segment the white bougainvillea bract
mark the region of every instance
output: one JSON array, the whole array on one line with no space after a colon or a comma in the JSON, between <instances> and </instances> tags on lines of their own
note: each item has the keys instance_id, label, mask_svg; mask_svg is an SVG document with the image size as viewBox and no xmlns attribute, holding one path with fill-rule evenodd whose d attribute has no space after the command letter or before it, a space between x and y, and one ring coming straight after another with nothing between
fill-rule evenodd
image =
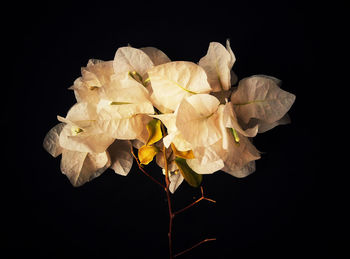
<instances>
[{"instance_id":1,"label":"white bougainvillea bract","mask_svg":"<svg viewBox=\"0 0 350 259\"><path fill-rule=\"evenodd\" d=\"M256 75L238 80L232 69L236 60L228 40L225 46L217 42L211 42L207 54L196 63L185 61L172 61L161 50L151 47L137 49L129 46L117 49L114 60L106 61L92 59L81 70L81 75L70 88L74 92L77 102L73 105L65 116L58 116L59 123L50 130L44 139L44 148L54 157L61 155L61 172L66 175L73 186L80 186L97 177L110 167L116 173L124 176L128 175L134 160L132 149L138 149L138 161L145 166L154 160L163 169L167 168L170 182L169 190L174 193L184 180L196 188L200 185L203 175L221 171L236 177L244 177L255 171L255 160L260 159L260 153L252 143L252 138L280 124L285 124L289 122L288 112L296 96L281 89L281 81L273 77L264 75Z\"/></svg>"}]
</instances>

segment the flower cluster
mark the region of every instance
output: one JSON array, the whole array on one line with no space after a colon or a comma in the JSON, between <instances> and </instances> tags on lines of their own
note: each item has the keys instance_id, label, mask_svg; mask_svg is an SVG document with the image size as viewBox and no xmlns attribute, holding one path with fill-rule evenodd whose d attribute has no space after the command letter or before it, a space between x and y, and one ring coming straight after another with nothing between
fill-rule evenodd
<instances>
[{"instance_id":1,"label":"flower cluster","mask_svg":"<svg viewBox=\"0 0 350 259\"><path fill-rule=\"evenodd\" d=\"M62 153L61 170L74 186L79 186L102 174L107 168L111 168L118 174L126 176L133 165L133 148L138 149L138 159L141 164L147 164L154 160L163 170L167 168L170 182L169 191L174 192L184 179L192 186L200 186L203 174L211 174L220 170L237 177L244 177L255 171L255 160L260 159L260 153L251 142L251 138L280 124L289 123L287 112L295 101L295 95L282 90L278 78L262 75L251 76L238 81L232 69L236 59L227 40L226 46L216 42L211 42L207 54L196 63L184 61L171 61L161 50L151 47L138 49L131 47L118 48L113 61L89 60L87 66L81 69L81 75L69 89L73 90L77 101L70 109L65 117L58 116L59 123L49 131L44 140L44 147L54 158Z\"/></svg>"}]
</instances>

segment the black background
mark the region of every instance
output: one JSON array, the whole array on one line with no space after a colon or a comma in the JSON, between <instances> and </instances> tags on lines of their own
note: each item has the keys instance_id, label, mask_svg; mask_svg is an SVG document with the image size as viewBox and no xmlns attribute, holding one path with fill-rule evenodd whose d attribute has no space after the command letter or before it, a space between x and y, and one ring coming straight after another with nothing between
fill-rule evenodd
<instances>
[{"instance_id":1,"label":"black background","mask_svg":"<svg viewBox=\"0 0 350 259\"><path fill-rule=\"evenodd\" d=\"M263 154L255 173L244 179L237 179L221 171L204 177L203 186L207 196L216 200L216 205L204 201L174 219L174 244L176 253L207 237L216 237L217 241L204 244L180 258L338 258L346 239L341 237L344 216L339 208L342 203L333 182L325 171L326 161L321 158L323 154L332 151L325 148L328 136L324 118L328 115L324 109L320 112L327 74L324 69L324 40L332 37L330 25L326 19L332 11L326 6L288 1L258 3L249 1L205 2L195 5L177 2L132 2L107 4L101 1L91 3L44 3L13 6L11 18L4 24L9 33L12 72L11 76L12 88L4 90L10 95L4 101L10 108L2 112L8 136L4 141L12 146L8 151L6 172L10 172L14 179L4 184L10 189L5 198L8 220L4 221L5 229L5 247L9 249L11 257L28 256L55 258L168 258L167 240L168 218L165 192L138 171L136 164L126 178L107 170L102 176L79 188L73 188L65 176L60 173L60 158L53 159L42 147L42 141L47 131L57 123L56 114L63 116L75 102L73 92L66 90L80 74L80 69L91 58L112 60L117 48L129 44L134 47L154 46L162 50L173 60L198 61L206 52L210 41L223 42L229 37L237 60L233 68L240 79L255 74L266 74L282 79L283 89L296 94L297 98L290 112L292 123L286 126L280 126L255 138L254 143ZM174 208L179 209L199 197L199 191L183 183L173 197ZM160 169L152 165L146 168L150 174L161 180Z\"/></svg>"}]
</instances>

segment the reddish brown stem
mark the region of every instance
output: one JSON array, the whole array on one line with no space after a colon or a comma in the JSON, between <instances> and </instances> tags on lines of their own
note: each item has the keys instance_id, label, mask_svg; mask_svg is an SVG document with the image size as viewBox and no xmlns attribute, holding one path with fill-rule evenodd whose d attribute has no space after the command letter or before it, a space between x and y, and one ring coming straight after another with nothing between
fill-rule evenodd
<instances>
[{"instance_id":1,"label":"reddish brown stem","mask_svg":"<svg viewBox=\"0 0 350 259\"><path fill-rule=\"evenodd\" d=\"M181 213L190 208L202 200L206 200L211 202L216 203L216 201L208 198L204 197L203 189L201 185L200 189L201 187L201 192L202 196L198 199L192 203L181 209L175 212L174 211L174 216Z\"/></svg>"},{"instance_id":2,"label":"reddish brown stem","mask_svg":"<svg viewBox=\"0 0 350 259\"><path fill-rule=\"evenodd\" d=\"M201 241L189 248L181 252L176 254L175 256L174 254L174 258L178 256L183 255L183 254L188 252L193 249L206 242L213 241L217 240L215 239L217 238L208 238L206 239L205 239Z\"/></svg>"},{"instance_id":3,"label":"reddish brown stem","mask_svg":"<svg viewBox=\"0 0 350 259\"><path fill-rule=\"evenodd\" d=\"M165 186L150 175L143 169L138 159L134 153L133 151L133 147L131 147L131 153L135 159L137 163L140 170L154 182L160 186L165 190L166 188L166 186Z\"/></svg>"},{"instance_id":4,"label":"reddish brown stem","mask_svg":"<svg viewBox=\"0 0 350 259\"><path fill-rule=\"evenodd\" d=\"M214 203L217 201L204 197L203 189L202 186L200 187L202 196L194 202L190 204L184 208L176 212L173 212L171 203L170 190L169 191L170 182L168 170L168 163L166 153L166 149L163 145L163 153L165 165L165 181L166 185L165 186L161 183L148 174L142 167L138 159L133 151L133 147L131 147L131 152L137 163L140 170L153 181L163 188L166 193L168 206L169 218L169 229L168 233L169 251L169 258L172 259L189 251L205 242L216 240L216 238L205 239L191 247L179 253L174 256L173 254L172 237L172 230L173 220L176 215L186 210L202 200L207 200ZM163 137L167 135L163 124L161 124L162 129Z\"/></svg>"},{"instance_id":5,"label":"reddish brown stem","mask_svg":"<svg viewBox=\"0 0 350 259\"><path fill-rule=\"evenodd\" d=\"M167 161L166 152L165 146L163 146L163 152L165 164L165 173L166 191L167 199L169 215L169 230L168 234L169 250L169 258L172 259L173 259L172 236L172 223L174 216L174 215L172 211L171 201L169 187L170 183L168 171L168 165Z\"/></svg>"}]
</instances>

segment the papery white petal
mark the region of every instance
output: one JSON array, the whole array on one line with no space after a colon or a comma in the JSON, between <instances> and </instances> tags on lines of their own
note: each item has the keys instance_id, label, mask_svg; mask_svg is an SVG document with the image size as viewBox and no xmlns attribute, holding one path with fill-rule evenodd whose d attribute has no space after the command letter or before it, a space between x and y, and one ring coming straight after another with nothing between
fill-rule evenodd
<instances>
[{"instance_id":1,"label":"papery white petal","mask_svg":"<svg viewBox=\"0 0 350 259\"><path fill-rule=\"evenodd\" d=\"M61 169L62 173L66 175L70 181L73 186L78 187L102 174L110 165L110 160L109 156L106 152L94 154L84 152L80 152L65 150L63 150L62 155L61 165Z\"/></svg>"},{"instance_id":2,"label":"papery white petal","mask_svg":"<svg viewBox=\"0 0 350 259\"><path fill-rule=\"evenodd\" d=\"M242 178L247 176L254 172L255 172L256 167L255 165L255 161L250 161L244 166L240 169L235 171L230 170L229 168L225 166L222 170L238 178Z\"/></svg>"},{"instance_id":3,"label":"papery white petal","mask_svg":"<svg viewBox=\"0 0 350 259\"><path fill-rule=\"evenodd\" d=\"M208 77L208 81L210 85L214 92L224 90L228 90L231 86L231 76L230 71L232 68L235 58L231 49L228 42L229 51L221 44L217 42L211 42L207 53L204 57L200 59L199 64L202 68L203 67Z\"/></svg>"},{"instance_id":4,"label":"papery white petal","mask_svg":"<svg viewBox=\"0 0 350 259\"><path fill-rule=\"evenodd\" d=\"M220 129L218 123L218 115L216 112L219 106L219 101L213 96L206 94L198 94L189 97L183 100L179 106L177 111L176 120L176 125L177 129L181 132L183 138L190 143L193 147L202 146L207 146L212 144L218 141L221 137Z\"/></svg>"},{"instance_id":5,"label":"papery white petal","mask_svg":"<svg viewBox=\"0 0 350 259\"><path fill-rule=\"evenodd\" d=\"M274 128L275 127L279 125L285 125L290 123L291 121L291 120L288 114L284 114L286 115L281 118L281 119L275 122L271 123L263 122L259 122L258 125L258 133L263 133Z\"/></svg>"},{"instance_id":6,"label":"papery white petal","mask_svg":"<svg viewBox=\"0 0 350 259\"><path fill-rule=\"evenodd\" d=\"M99 99L100 91L101 87L88 87L81 77L80 77L74 81L74 85L68 89L74 90L74 92L77 102L81 102L96 103L94 104L98 103Z\"/></svg>"},{"instance_id":7,"label":"papery white petal","mask_svg":"<svg viewBox=\"0 0 350 259\"><path fill-rule=\"evenodd\" d=\"M181 173L178 172L178 173L175 174L175 173L170 174L169 181L170 181L169 190L172 193L174 193L179 186L180 186L184 179L184 178Z\"/></svg>"},{"instance_id":8,"label":"papery white petal","mask_svg":"<svg viewBox=\"0 0 350 259\"><path fill-rule=\"evenodd\" d=\"M201 163L199 159L187 159L186 161L190 168L199 174L211 174L223 168L224 167L224 163L221 159L213 161L210 161L206 163Z\"/></svg>"},{"instance_id":9,"label":"papery white petal","mask_svg":"<svg viewBox=\"0 0 350 259\"><path fill-rule=\"evenodd\" d=\"M231 133L227 129L227 136L229 145L228 149L223 158L225 166L223 170L229 173L233 173L233 172L241 170L246 164L252 161L256 160L260 158L260 154L259 152L250 141L248 138L238 133L240 139L239 143L236 143Z\"/></svg>"},{"instance_id":10,"label":"papery white petal","mask_svg":"<svg viewBox=\"0 0 350 259\"><path fill-rule=\"evenodd\" d=\"M110 81L110 77L114 74L113 65L113 61L98 61L98 62L91 60L89 60L89 61L86 68L82 68L82 78L88 87L100 87L109 82Z\"/></svg>"},{"instance_id":11,"label":"papery white petal","mask_svg":"<svg viewBox=\"0 0 350 259\"><path fill-rule=\"evenodd\" d=\"M115 140L115 141L108 149L109 154L111 159L111 167L115 172L116 173L125 176L128 174L132 167L133 161L133 157L131 153L131 150L132 146L130 141L124 140Z\"/></svg>"},{"instance_id":12,"label":"papery white petal","mask_svg":"<svg viewBox=\"0 0 350 259\"><path fill-rule=\"evenodd\" d=\"M180 132L176 132L174 138L173 137L172 142L175 146L178 151L188 151L192 149L192 144L185 140L184 138Z\"/></svg>"},{"instance_id":13,"label":"papery white petal","mask_svg":"<svg viewBox=\"0 0 350 259\"><path fill-rule=\"evenodd\" d=\"M250 128L243 130L239 124L235 113L233 107L232 103L228 102L230 103L225 104L225 107L223 113L223 122L225 127L228 128L232 128L236 130L243 135L249 137L255 137L258 131L258 125L255 125Z\"/></svg>"},{"instance_id":14,"label":"papery white petal","mask_svg":"<svg viewBox=\"0 0 350 259\"><path fill-rule=\"evenodd\" d=\"M113 76L110 82L102 87L100 95L101 99L105 99L116 102L127 102L134 103L149 102L149 94L146 88L141 84L135 80L131 78L128 74L118 74Z\"/></svg>"},{"instance_id":15,"label":"papery white petal","mask_svg":"<svg viewBox=\"0 0 350 259\"><path fill-rule=\"evenodd\" d=\"M65 123L59 123L51 129L50 130L46 135L44 139L43 144L44 149L54 157L55 157L59 156L62 152L62 148L59 143L59 137L62 130L65 125Z\"/></svg>"},{"instance_id":16,"label":"papery white petal","mask_svg":"<svg viewBox=\"0 0 350 259\"><path fill-rule=\"evenodd\" d=\"M167 56L165 53L158 49L153 47L144 47L140 49L147 54L152 61L155 66L170 62L172 61L167 57Z\"/></svg>"},{"instance_id":17,"label":"papery white petal","mask_svg":"<svg viewBox=\"0 0 350 259\"><path fill-rule=\"evenodd\" d=\"M144 103L142 108L142 104L136 105L130 105L134 107L106 107L99 112L98 119L97 121L100 128L108 135L114 138L119 139L130 140L135 139L143 135L146 125L152 118L144 114L139 114L135 111L144 109L143 112L147 112L152 113L153 107L148 103Z\"/></svg>"},{"instance_id":18,"label":"papery white petal","mask_svg":"<svg viewBox=\"0 0 350 259\"><path fill-rule=\"evenodd\" d=\"M107 149L109 145L113 143L114 139L104 133L98 134L91 134L84 132L74 135L71 124L68 124L63 127L59 139L59 143L62 148L69 150L81 152L88 152L99 153L103 152Z\"/></svg>"},{"instance_id":19,"label":"papery white petal","mask_svg":"<svg viewBox=\"0 0 350 259\"><path fill-rule=\"evenodd\" d=\"M156 66L149 70L148 73L150 80L152 90L151 99L156 107L162 111L161 109L165 108L169 110L174 111L183 98L198 93L209 93L211 89L207 81L207 77L205 71L199 66L191 62L178 61L176 62L172 62ZM161 107L157 107L159 103Z\"/></svg>"},{"instance_id":20,"label":"papery white petal","mask_svg":"<svg viewBox=\"0 0 350 259\"><path fill-rule=\"evenodd\" d=\"M74 93L77 100L79 102L97 103L99 99L100 90L103 85L107 84L110 80L111 75L114 74L113 65L113 61L108 61L106 62L98 60L89 60L87 67L82 67L81 72L82 76L75 80L73 86L68 89L74 90Z\"/></svg>"},{"instance_id":21,"label":"papery white petal","mask_svg":"<svg viewBox=\"0 0 350 259\"><path fill-rule=\"evenodd\" d=\"M122 47L117 50L113 63L113 67L116 74L122 73L126 73L130 72L135 71L140 74L143 78L144 79L146 79L146 74L149 69L153 66L153 64L151 60L146 53L141 50L135 48L129 47Z\"/></svg>"},{"instance_id":22,"label":"papery white petal","mask_svg":"<svg viewBox=\"0 0 350 259\"><path fill-rule=\"evenodd\" d=\"M277 85L275 81L267 77L253 76L252 77L246 78L240 81L237 91L232 94L231 99L235 111L238 118L247 124L251 118L255 118L268 123L272 123L282 118L287 112L295 101L295 95L282 90Z\"/></svg>"},{"instance_id":23,"label":"papery white petal","mask_svg":"<svg viewBox=\"0 0 350 259\"><path fill-rule=\"evenodd\" d=\"M65 119L68 121L73 122L77 125L81 124L82 123L88 122L92 120L95 120L97 116L96 110L96 106L92 104L85 102L79 102L81 103L77 103L70 108Z\"/></svg>"}]
</instances>

